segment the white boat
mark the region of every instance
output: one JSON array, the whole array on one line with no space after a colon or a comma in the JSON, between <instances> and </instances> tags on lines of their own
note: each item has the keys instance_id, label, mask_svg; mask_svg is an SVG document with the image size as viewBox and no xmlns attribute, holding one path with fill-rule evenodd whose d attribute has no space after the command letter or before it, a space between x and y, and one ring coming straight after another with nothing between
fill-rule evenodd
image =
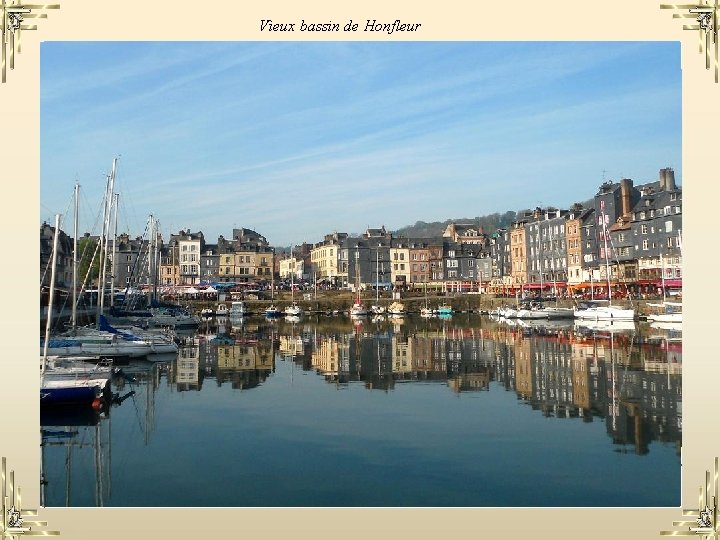
<instances>
[{"instance_id":1,"label":"white boat","mask_svg":"<svg viewBox=\"0 0 720 540\"><path fill-rule=\"evenodd\" d=\"M229 312L227 305L223 303L220 304L219 303L215 311L215 315L218 316L227 316Z\"/></svg>"},{"instance_id":2,"label":"white boat","mask_svg":"<svg viewBox=\"0 0 720 540\"><path fill-rule=\"evenodd\" d=\"M177 307L173 308L163 307L151 308L150 312L152 316L145 319L150 326L161 327L171 327L198 326L202 323L200 317L190 314L186 310Z\"/></svg>"},{"instance_id":3,"label":"white boat","mask_svg":"<svg viewBox=\"0 0 720 540\"><path fill-rule=\"evenodd\" d=\"M389 305L387 309L387 313L394 316L403 315L406 313L404 304L399 302L395 301Z\"/></svg>"},{"instance_id":4,"label":"white boat","mask_svg":"<svg viewBox=\"0 0 720 540\"><path fill-rule=\"evenodd\" d=\"M508 306L502 306L496 310L497 316L507 319L512 319L517 317L518 310L516 307Z\"/></svg>"},{"instance_id":5,"label":"white boat","mask_svg":"<svg viewBox=\"0 0 720 540\"><path fill-rule=\"evenodd\" d=\"M573 308L566 308L554 306L545 306L544 309L549 319L571 319L575 316Z\"/></svg>"},{"instance_id":6,"label":"white boat","mask_svg":"<svg viewBox=\"0 0 720 540\"><path fill-rule=\"evenodd\" d=\"M581 320L600 321L598 320L619 321L634 321L635 314L634 309L627 309L616 306L610 304L606 305L601 305L596 302L585 302L579 307L574 309L574 317Z\"/></svg>"},{"instance_id":7,"label":"white boat","mask_svg":"<svg viewBox=\"0 0 720 540\"><path fill-rule=\"evenodd\" d=\"M232 317L242 317L248 314L249 311L243 301L236 301L231 303L229 314Z\"/></svg>"},{"instance_id":8,"label":"white boat","mask_svg":"<svg viewBox=\"0 0 720 540\"><path fill-rule=\"evenodd\" d=\"M654 309L647 315L647 320L652 322L671 323L682 323L682 302L675 302L665 301L660 304L646 304Z\"/></svg>"},{"instance_id":9,"label":"white boat","mask_svg":"<svg viewBox=\"0 0 720 540\"><path fill-rule=\"evenodd\" d=\"M287 307L284 312L286 316L291 317L299 317L303 314L303 310L295 303L293 303L293 304Z\"/></svg>"},{"instance_id":10,"label":"white boat","mask_svg":"<svg viewBox=\"0 0 720 540\"><path fill-rule=\"evenodd\" d=\"M68 357L48 356L46 360L45 371L45 376L48 380L75 379L85 377L95 378L106 377L110 378L112 374L112 366L108 363L102 361L100 357L96 356L76 356ZM43 359L41 355L41 368Z\"/></svg>"},{"instance_id":11,"label":"white boat","mask_svg":"<svg viewBox=\"0 0 720 540\"><path fill-rule=\"evenodd\" d=\"M420 312L421 317L429 318L433 317L436 315L432 312L434 311L428 307L423 307Z\"/></svg>"},{"instance_id":12,"label":"white boat","mask_svg":"<svg viewBox=\"0 0 720 540\"><path fill-rule=\"evenodd\" d=\"M203 308L200 313L200 316L204 318L207 317L212 317L214 314L214 312L212 308Z\"/></svg>"},{"instance_id":13,"label":"white boat","mask_svg":"<svg viewBox=\"0 0 720 540\"><path fill-rule=\"evenodd\" d=\"M581 330L615 332L624 332L636 330L636 324L634 320L608 319L588 320L575 320L574 324L577 329Z\"/></svg>"},{"instance_id":14,"label":"white boat","mask_svg":"<svg viewBox=\"0 0 720 540\"><path fill-rule=\"evenodd\" d=\"M355 303L354 303L350 310L350 315L355 317L364 316L368 314L368 311L361 302L357 302Z\"/></svg>"},{"instance_id":15,"label":"white boat","mask_svg":"<svg viewBox=\"0 0 720 540\"><path fill-rule=\"evenodd\" d=\"M148 343L152 354L164 354L175 353L179 350L175 339L175 334L172 330L166 329L144 329L136 326L110 325L105 317L101 315L99 319L99 329L108 332L117 334L130 341L140 341Z\"/></svg>"},{"instance_id":16,"label":"white boat","mask_svg":"<svg viewBox=\"0 0 720 540\"><path fill-rule=\"evenodd\" d=\"M265 313L266 317L273 318L279 317L282 313L274 304L265 309Z\"/></svg>"},{"instance_id":17,"label":"white boat","mask_svg":"<svg viewBox=\"0 0 720 540\"><path fill-rule=\"evenodd\" d=\"M515 314L515 318L522 319L547 319L548 315L544 308L540 303L534 302L530 302L522 305L517 309Z\"/></svg>"}]
</instances>

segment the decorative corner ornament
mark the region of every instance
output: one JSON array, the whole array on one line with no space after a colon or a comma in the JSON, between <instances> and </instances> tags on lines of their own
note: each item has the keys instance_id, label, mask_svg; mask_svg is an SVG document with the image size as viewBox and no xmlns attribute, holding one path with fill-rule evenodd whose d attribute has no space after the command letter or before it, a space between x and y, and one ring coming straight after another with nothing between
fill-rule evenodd
<instances>
[{"instance_id":1,"label":"decorative corner ornament","mask_svg":"<svg viewBox=\"0 0 720 540\"><path fill-rule=\"evenodd\" d=\"M0 511L2 515L0 519L0 540L9 539L18 540L19 536L58 536L60 531L32 530L32 527L46 527L48 522L40 521L27 521L28 517L37 516L37 510L21 510L21 489L14 484L14 471L10 471L8 485L6 473L6 458L2 457L0 476L1 490Z\"/></svg>"},{"instance_id":2,"label":"decorative corner ornament","mask_svg":"<svg viewBox=\"0 0 720 540\"><path fill-rule=\"evenodd\" d=\"M716 456L714 464L715 465L714 474L713 487L711 492L710 479L710 472L706 470L706 476L705 487L699 487L698 510L683 510L683 517L692 519L672 522L674 527L687 527L688 530L661 531L659 535L670 536L701 536L706 539L718 540L720 536L720 525L718 522L718 510L717 506L718 498L718 477L719 461Z\"/></svg>"},{"instance_id":3,"label":"decorative corner ornament","mask_svg":"<svg viewBox=\"0 0 720 540\"><path fill-rule=\"evenodd\" d=\"M23 24L24 19L43 19L48 17L42 10L61 8L59 4L22 4L20 0L0 0L0 44L1 58L0 79L2 83L6 83L6 70L8 63L10 69L14 69L15 52L21 53L21 46L22 30L36 30L38 25Z\"/></svg>"},{"instance_id":4,"label":"decorative corner ornament","mask_svg":"<svg viewBox=\"0 0 720 540\"><path fill-rule=\"evenodd\" d=\"M661 4L659 9L672 9L677 12L673 14L673 18L687 18L696 20L698 24L683 25L683 30L697 30L699 38L699 52L706 55L706 69L709 70L711 65L710 50L711 40L714 45L714 63L715 81L717 84L719 80L718 69L718 24L720 20L720 6L717 0L700 0L699 4ZM682 10L687 10L689 13L681 13Z\"/></svg>"}]
</instances>

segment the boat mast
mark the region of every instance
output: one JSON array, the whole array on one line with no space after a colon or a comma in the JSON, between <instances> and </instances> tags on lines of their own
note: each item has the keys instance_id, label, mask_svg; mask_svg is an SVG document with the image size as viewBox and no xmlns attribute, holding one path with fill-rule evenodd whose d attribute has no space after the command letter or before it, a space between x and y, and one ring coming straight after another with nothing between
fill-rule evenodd
<instances>
[{"instance_id":1,"label":"boat mast","mask_svg":"<svg viewBox=\"0 0 720 540\"><path fill-rule=\"evenodd\" d=\"M667 300L666 296L665 287L665 270L664 261L662 253L660 254L661 274L661 283L663 299L663 303Z\"/></svg>"},{"instance_id":2,"label":"boat mast","mask_svg":"<svg viewBox=\"0 0 720 540\"><path fill-rule=\"evenodd\" d=\"M47 356L49 344L50 332L52 324L52 312L53 308L56 274L57 252L58 246L59 228L60 214L56 214L52 253L52 264L49 288L48 309L46 320L45 338L41 370L41 375L44 375L46 368Z\"/></svg>"},{"instance_id":3,"label":"boat mast","mask_svg":"<svg viewBox=\"0 0 720 540\"><path fill-rule=\"evenodd\" d=\"M112 308L114 305L114 298L115 280L117 268L117 253L116 249L118 210L118 204L119 194L115 193L113 196L113 203L114 221L112 243L112 255L111 282L111 291L110 304Z\"/></svg>"},{"instance_id":4,"label":"boat mast","mask_svg":"<svg viewBox=\"0 0 720 540\"><path fill-rule=\"evenodd\" d=\"M293 306L295 305L294 296L294 285L295 263L295 259L293 253L293 247L291 244L290 249L290 256L292 265L291 266L291 302Z\"/></svg>"},{"instance_id":5,"label":"boat mast","mask_svg":"<svg viewBox=\"0 0 720 540\"><path fill-rule=\"evenodd\" d=\"M610 270L608 248L607 242L608 238L608 233L606 225L606 215L604 211L604 201L600 201L601 213L601 218L603 230L604 251L604 255L606 268L606 275L608 290L608 299L609 305L612 305L612 296L611 289Z\"/></svg>"},{"instance_id":6,"label":"boat mast","mask_svg":"<svg viewBox=\"0 0 720 540\"><path fill-rule=\"evenodd\" d=\"M110 215L112 210L112 196L114 188L114 183L116 172L117 158L114 158L111 173L107 178L107 182L103 224L103 233L101 236L101 242L104 242L104 249L101 253L101 283L98 306L98 321L99 315L103 313L107 269L106 271L108 252L108 241L107 237L109 234Z\"/></svg>"},{"instance_id":7,"label":"boat mast","mask_svg":"<svg viewBox=\"0 0 720 540\"><path fill-rule=\"evenodd\" d=\"M72 307L71 324L73 329L75 329L77 324L77 283L78 261L77 254L78 244L77 240L78 234L78 218L79 196L79 183L76 183L74 192L74 211L73 256L73 272L72 276L73 281L72 290Z\"/></svg>"},{"instance_id":8,"label":"boat mast","mask_svg":"<svg viewBox=\"0 0 720 540\"><path fill-rule=\"evenodd\" d=\"M540 287L540 291L539 295L541 299L543 295L543 260L540 256L541 249L540 228L538 228L537 239L538 247L537 245L538 252L538 256L537 258L539 267Z\"/></svg>"},{"instance_id":9,"label":"boat mast","mask_svg":"<svg viewBox=\"0 0 720 540\"><path fill-rule=\"evenodd\" d=\"M379 305L379 246L380 248L379 244L376 251L376 305L380 306Z\"/></svg>"},{"instance_id":10,"label":"boat mast","mask_svg":"<svg viewBox=\"0 0 720 540\"><path fill-rule=\"evenodd\" d=\"M157 220L153 218L154 230L153 236L154 242L154 254L153 277L153 297L157 302L157 289L159 277L159 270L161 257L160 254L160 249L158 243L158 235L159 237Z\"/></svg>"},{"instance_id":11,"label":"boat mast","mask_svg":"<svg viewBox=\"0 0 720 540\"><path fill-rule=\"evenodd\" d=\"M359 258L359 246L357 246L355 254L355 262L356 284L356 303L360 306L360 281Z\"/></svg>"}]
</instances>

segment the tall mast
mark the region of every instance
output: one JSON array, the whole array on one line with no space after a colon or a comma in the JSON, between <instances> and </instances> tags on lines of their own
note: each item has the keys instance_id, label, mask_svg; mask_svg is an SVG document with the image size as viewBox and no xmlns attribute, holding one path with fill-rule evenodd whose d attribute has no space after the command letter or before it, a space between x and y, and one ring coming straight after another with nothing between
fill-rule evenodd
<instances>
[{"instance_id":1,"label":"tall mast","mask_svg":"<svg viewBox=\"0 0 720 540\"><path fill-rule=\"evenodd\" d=\"M98 305L98 315L103 313L104 305L104 297L107 275L108 241L107 237L110 229L110 216L112 209L112 205L114 186L114 182L116 174L117 158L114 158L111 173L108 177L105 202L103 229L103 235L101 235L101 241L104 242L104 256L101 257L102 266L101 267L101 283L99 300Z\"/></svg>"},{"instance_id":2,"label":"tall mast","mask_svg":"<svg viewBox=\"0 0 720 540\"><path fill-rule=\"evenodd\" d=\"M104 273L105 261L104 257L106 240L106 227L108 207L108 195L110 180L110 175L106 175L106 182L105 193L103 201L103 219L102 228L99 240L99 271L98 280L97 321L104 307Z\"/></svg>"},{"instance_id":3,"label":"tall mast","mask_svg":"<svg viewBox=\"0 0 720 540\"><path fill-rule=\"evenodd\" d=\"M113 196L113 203L114 221L112 243L112 257L111 280L111 290L110 305L114 307L114 297L115 281L117 269L117 247L116 243L117 237L118 205L119 194L115 193Z\"/></svg>"},{"instance_id":4,"label":"tall mast","mask_svg":"<svg viewBox=\"0 0 720 540\"><path fill-rule=\"evenodd\" d=\"M49 286L48 309L46 320L45 338L41 370L41 374L45 374L51 326L52 326L52 314L54 298L55 282L56 278L57 254L59 231L59 225L60 215L56 213L52 253L52 262L50 282Z\"/></svg>"},{"instance_id":5,"label":"tall mast","mask_svg":"<svg viewBox=\"0 0 720 540\"><path fill-rule=\"evenodd\" d=\"M380 246L378 244L376 255L376 304L380 305L379 304L379 248Z\"/></svg>"},{"instance_id":6,"label":"tall mast","mask_svg":"<svg viewBox=\"0 0 720 540\"><path fill-rule=\"evenodd\" d=\"M79 197L79 183L76 183L74 193L74 215L73 252L72 295L72 309L71 322L73 330L77 324L77 284L78 262L77 254L78 244L78 219Z\"/></svg>"},{"instance_id":7,"label":"tall mast","mask_svg":"<svg viewBox=\"0 0 720 540\"><path fill-rule=\"evenodd\" d=\"M604 251L606 270L606 275L608 290L608 299L610 306L612 303L611 285L610 276L610 270L607 241L608 237L608 233L606 225L606 216L604 210L604 201L600 200L601 212L601 218L603 230Z\"/></svg>"}]
</instances>

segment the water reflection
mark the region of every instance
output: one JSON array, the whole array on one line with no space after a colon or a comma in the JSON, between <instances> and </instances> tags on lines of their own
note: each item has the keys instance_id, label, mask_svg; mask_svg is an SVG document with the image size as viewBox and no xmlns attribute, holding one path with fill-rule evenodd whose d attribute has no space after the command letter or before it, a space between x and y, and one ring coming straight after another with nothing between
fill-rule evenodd
<instances>
[{"instance_id":1,"label":"water reflection","mask_svg":"<svg viewBox=\"0 0 720 540\"><path fill-rule=\"evenodd\" d=\"M604 423L607 440L614 452L647 458L654 442L672 445L676 457L671 469L678 471L681 434L681 396L682 337L678 330L647 326L576 326L573 322L558 324L512 324L474 315L454 315L452 319L384 318L353 320L346 317L305 317L299 320L227 319L206 321L196 333L184 335L177 355L151 362L135 361L123 368L127 375L113 380L114 405L108 411L76 410L44 411L42 419L43 506L103 506L110 497L112 505L135 506L137 494L111 497L112 474L126 475L125 461L140 469L167 461L167 454L154 456L153 433L161 426L164 445L169 440L183 441L183 452L193 453L193 430L201 430L230 407L230 402L245 403L243 396L262 397L263 388L278 398L289 388L271 383L304 375L316 382L301 388L326 400L319 387L358 391L368 396L397 395L421 388L432 389L433 395L419 394L411 404L430 429L469 430L462 436L493 443L482 430L474 433L464 425L467 419L444 417L441 410L427 411L424 399L434 407L448 407L435 394L474 399L479 407L470 410L485 422L482 411L497 393L509 394L546 428L533 426L529 442L548 431L549 422ZM282 435L288 409L264 407L263 430ZM355 391L340 394L358 427L363 423ZM212 435L226 443L236 425L219 423ZM298 415L311 423L314 409L297 397ZM133 446L132 458L123 457L120 465L111 458L118 447ZM203 397L190 407L174 400L177 395ZM148 498L150 506L174 504L161 498ZM502 501L479 499L471 504L498 504ZM516 414L508 402L504 404L509 417ZM526 503L532 505L548 504L545 499ZM421 439L427 435L421 428L415 436ZM576 471L579 486L584 472ZM279 450L265 448L268 456ZM271 498L263 505L279 502Z\"/></svg>"},{"instance_id":2,"label":"water reflection","mask_svg":"<svg viewBox=\"0 0 720 540\"><path fill-rule=\"evenodd\" d=\"M491 382L497 382L544 417L581 418L586 422L605 419L612 442L644 455L651 441L680 442L681 429L681 390L682 336L678 331L626 323L577 326L571 321L514 324L466 315L443 320L379 318L355 321L345 318L306 318L293 321L235 320L232 324L206 325L191 341L180 349L173 371L177 390L201 390L203 378L214 378L218 386L228 382L237 390L259 387L274 371L276 361L290 361L303 371L313 371L330 383L341 386L360 382L369 390L395 391L399 384L430 381L446 384L450 392L488 392Z\"/></svg>"}]
</instances>

